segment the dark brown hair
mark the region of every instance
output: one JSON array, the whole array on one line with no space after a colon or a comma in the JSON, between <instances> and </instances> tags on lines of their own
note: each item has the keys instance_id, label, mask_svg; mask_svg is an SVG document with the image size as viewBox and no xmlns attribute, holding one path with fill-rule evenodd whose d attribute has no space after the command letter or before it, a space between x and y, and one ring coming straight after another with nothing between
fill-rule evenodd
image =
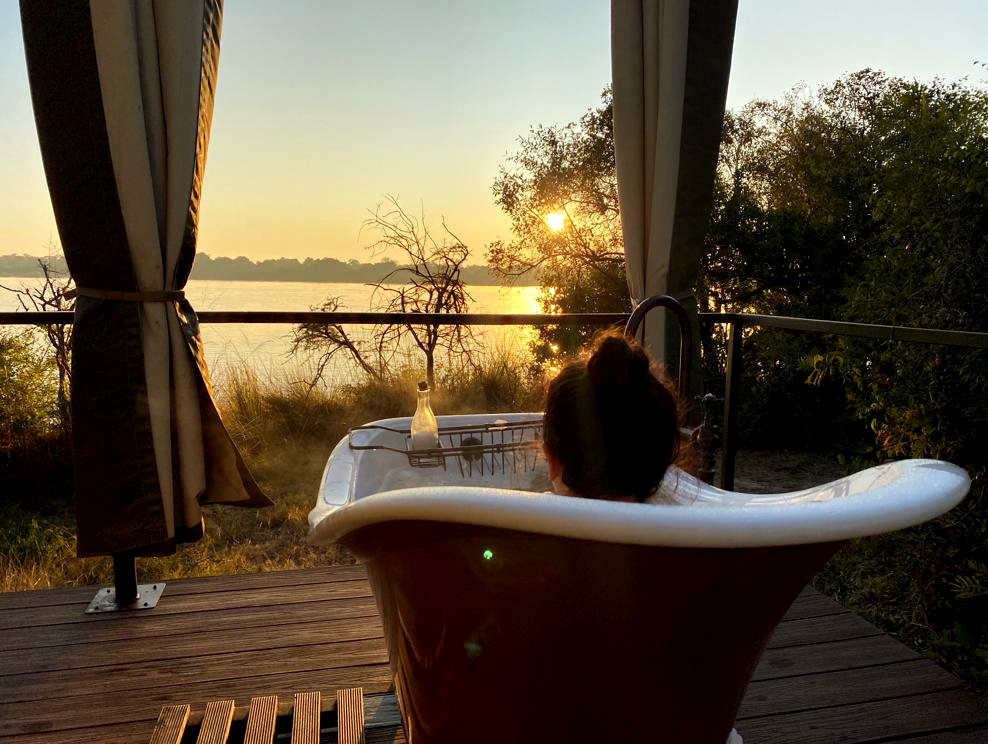
<instances>
[{"instance_id":1,"label":"dark brown hair","mask_svg":"<svg viewBox=\"0 0 988 744\"><path fill-rule=\"evenodd\" d=\"M544 423L544 445L561 465L563 482L575 495L597 498L644 500L656 491L668 466L677 457L679 442L679 417L676 397L654 372L646 351L637 343L614 331L598 338L589 359L570 361L547 386Z\"/></svg>"}]
</instances>

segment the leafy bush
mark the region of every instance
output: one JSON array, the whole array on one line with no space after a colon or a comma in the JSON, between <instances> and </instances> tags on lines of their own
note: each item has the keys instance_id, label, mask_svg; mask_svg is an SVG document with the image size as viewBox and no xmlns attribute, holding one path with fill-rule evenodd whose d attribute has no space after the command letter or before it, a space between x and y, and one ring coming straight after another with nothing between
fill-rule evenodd
<instances>
[{"instance_id":1,"label":"leafy bush","mask_svg":"<svg viewBox=\"0 0 988 744\"><path fill-rule=\"evenodd\" d=\"M0 501L29 501L41 506L55 499L65 499L71 491L71 458L65 409L58 406L58 376L54 361L41 350L32 332L0 334L0 472Z\"/></svg>"},{"instance_id":2,"label":"leafy bush","mask_svg":"<svg viewBox=\"0 0 988 744\"><path fill-rule=\"evenodd\" d=\"M708 309L983 332L988 328L988 186L988 90L959 83L905 81L867 70L848 76L810 96L797 89L779 101L756 101L725 118L713 217L697 296ZM891 458L926 457L945 459L965 467L973 477L972 492L958 514L900 533L858 541L835 559L821 577L820 586L981 687L988 686L985 658L988 618L981 568L988 560L988 505L985 494L988 430L988 351L755 330L746 338L740 419L749 445L836 448L847 467L855 469Z\"/></svg>"},{"instance_id":3,"label":"leafy bush","mask_svg":"<svg viewBox=\"0 0 988 744\"><path fill-rule=\"evenodd\" d=\"M776 449L835 454L866 438L868 431L854 419L847 405L844 386L832 377L826 377L814 386L806 383L814 374L813 361L836 343L831 339L814 334L804 334L768 328L752 329L742 348L742 370L738 418L742 446L757 449Z\"/></svg>"}]
</instances>

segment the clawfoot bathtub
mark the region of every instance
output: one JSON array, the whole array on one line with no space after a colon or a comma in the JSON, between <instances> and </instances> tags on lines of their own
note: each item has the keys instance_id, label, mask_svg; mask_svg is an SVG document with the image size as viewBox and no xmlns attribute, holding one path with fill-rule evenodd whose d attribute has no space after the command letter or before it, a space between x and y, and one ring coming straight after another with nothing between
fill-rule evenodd
<instances>
[{"instance_id":1,"label":"clawfoot bathtub","mask_svg":"<svg viewBox=\"0 0 988 744\"><path fill-rule=\"evenodd\" d=\"M940 461L912 460L879 466L819 487L791 493L758 496L718 490L673 468L662 485L665 504L631 504L574 498L523 490L543 486L531 441L498 449L496 439L538 439L537 414L440 417L445 453L411 468L404 446L408 419L391 419L355 432L335 449L326 466L318 501L310 516L310 542L341 542L366 564L382 619L408 740L411 744L537 742L670 742L724 744L746 686L770 634L800 590L847 539L906 527L940 515L962 500L970 483L964 470ZM461 432L492 432L479 443Z\"/></svg>"}]
</instances>

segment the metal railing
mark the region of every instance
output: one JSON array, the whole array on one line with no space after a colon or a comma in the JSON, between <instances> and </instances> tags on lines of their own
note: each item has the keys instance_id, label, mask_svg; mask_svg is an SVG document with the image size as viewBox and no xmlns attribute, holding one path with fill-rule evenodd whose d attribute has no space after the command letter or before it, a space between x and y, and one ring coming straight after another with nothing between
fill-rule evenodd
<instances>
[{"instance_id":1,"label":"metal railing","mask_svg":"<svg viewBox=\"0 0 988 744\"><path fill-rule=\"evenodd\" d=\"M870 338L880 340L981 348L988 348L988 333L955 331L740 313L699 313L698 322L707 325L728 325L726 375L721 446L721 488L733 490L738 439L737 415L742 367L742 337L744 327L761 327L792 331ZM196 314L201 323L289 324L310 323L374 325L396 323L490 326L519 325L536 326L569 325L625 326L631 313L494 314L256 311L204 311ZM72 324L73 312L0 312L0 325Z\"/></svg>"},{"instance_id":2,"label":"metal railing","mask_svg":"<svg viewBox=\"0 0 988 744\"><path fill-rule=\"evenodd\" d=\"M988 348L988 333L968 332L823 320L741 313L700 313L699 318L700 323L728 325L727 355L722 440L721 487L733 491L738 437L737 415L742 367L742 339L744 327L769 327L783 330L871 338L879 340L983 348Z\"/></svg>"},{"instance_id":3,"label":"metal railing","mask_svg":"<svg viewBox=\"0 0 988 744\"><path fill-rule=\"evenodd\" d=\"M405 324L478 325L532 325L536 326L559 325L625 325L630 313L501 314L445 313L337 312L299 311L203 311L195 313L200 323L288 324L321 323L337 325L352 324L370 325L400 323ZM0 312L0 325L27 325L72 324L74 314L70 311L54 312Z\"/></svg>"}]
</instances>

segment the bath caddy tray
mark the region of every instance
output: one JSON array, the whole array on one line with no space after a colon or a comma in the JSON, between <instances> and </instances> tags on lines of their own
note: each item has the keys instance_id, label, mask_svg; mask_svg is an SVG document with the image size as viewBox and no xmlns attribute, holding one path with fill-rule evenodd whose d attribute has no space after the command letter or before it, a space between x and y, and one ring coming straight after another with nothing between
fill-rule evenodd
<instances>
[{"instance_id":1,"label":"bath caddy tray","mask_svg":"<svg viewBox=\"0 0 988 744\"><path fill-rule=\"evenodd\" d=\"M383 450L404 454L412 467L449 469L451 461L456 464L462 476L469 477L477 475L518 473L535 470L538 461L542 456L542 419L535 419L509 422L500 419L482 424L439 427L440 448L412 450L410 430L377 425L353 427L349 432L349 445L352 450ZM404 436L404 449L380 444L361 444L354 439L355 434L375 430L392 432Z\"/></svg>"}]
</instances>

